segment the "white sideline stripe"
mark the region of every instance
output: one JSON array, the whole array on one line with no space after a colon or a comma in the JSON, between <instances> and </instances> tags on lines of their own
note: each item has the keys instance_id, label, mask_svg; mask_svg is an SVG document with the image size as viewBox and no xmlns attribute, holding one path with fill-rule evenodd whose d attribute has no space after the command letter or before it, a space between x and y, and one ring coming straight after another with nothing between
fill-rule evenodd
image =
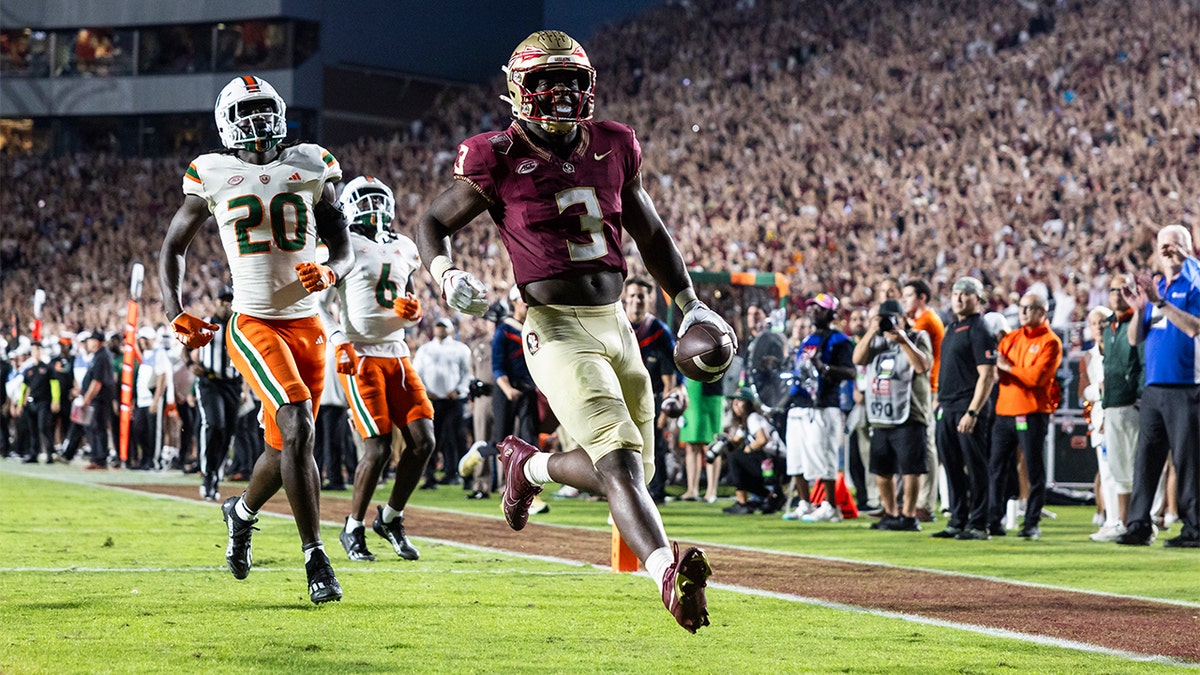
<instances>
[{"instance_id":1,"label":"white sideline stripe","mask_svg":"<svg viewBox=\"0 0 1200 675\"><path fill-rule=\"evenodd\" d=\"M740 586L708 582L709 587L757 596L816 606L836 610L900 620L943 628L956 629L992 637L1017 640L1041 645L1112 656L1140 662L1151 662L1200 669L1200 664L1179 660L1166 656L1125 651L1077 641L972 624L954 622L915 614L868 608L825 600Z\"/></svg>"},{"instance_id":2,"label":"white sideline stripe","mask_svg":"<svg viewBox=\"0 0 1200 675\"><path fill-rule=\"evenodd\" d=\"M908 571L909 570L944 576L980 580L1025 587L1065 592L1071 592L1106 598L1127 599L1191 608L1200 608L1200 602L1125 594L1025 581L970 573L830 556L797 553L772 549L690 539L693 543L753 553L765 553L793 558L834 562ZM68 476L48 476L32 473L27 473L18 469L6 472L22 476L113 489L139 495L170 499L189 504L197 504L194 499L114 485L101 485L90 481ZM569 565L580 565L580 561L508 551L513 555L525 558ZM445 514L462 515L485 518L501 519L501 515L478 514L437 507L422 507L417 508ZM503 549L480 547L454 541L417 537L421 540L480 551L495 551ZM537 523L544 527L606 531L601 529L548 523ZM339 527L344 526L342 522L323 521L323 525ZM292 517L278 514L262 513L265 515L288 519Z\"/></svg>"},{"instance_id":3,"label":"white sideline stripe","mask_svg":"<svg viewBox=\"0 0 1200 675\"><path fill-rule=\"evenodd\" d=\"M1200 602L1181 601L1181 599L1158 598L1076 588L1071 586L1058 586L985 575L895 564L888 562L861 560L845 557L807 554L716 542L705 542L701 539L688 539L691 543L728 549L823 561L926 573L965 579L974 579L1037 589L1075 593L1105 598L1130 599L1143 602L1164 604L1200 609ZM193 498L165 495L120 485L103 485L70 476L51 476L14 470L8 472L29 478L37 478L81 485L88 485L128 492L133 495L157 497L193 504L197 502ZM579 566L588 564L564 558L511 552L513 555L535 560ZM489 518L499 520L501 516L463 512L459 510L435 507L414 507L434 512L453 515L468 515L474 518ZM426 537L415 537L430 542L480 551L497 551L505 549L494 549L443 539L433 539ZM560 525L553 522L538 522L541 527L558 527L567 530L590 530L605 532L598 527L583 527L572 525ZM338 527L344 526L343 522L322 521L322 525ZM291 520L292 516L264 512L259 516L268 515Z\"/></svg>"},{"instance_id":4,"label":"white sideline stripe","mask_svg":"<svg viewBox=\"0 0 1200 675\"><path fill-rule=\"evenodd\" d=\"M557 577L558 576L577 576L584 574L600 576L602 571L607 573L607 569L602 570L548 571L532 571L519 568L491 568L475 570L458 569L452 570L434 570L412 566L401 568L369 567L348 566L349 564L338 567L339 573L356 574L360 573L407 574L496 575L514 575ZM176 573L215 572L228 573L228 568L224 566L192 566L194 567L157 568L151 567L129 568L81 567L22 567L0 568L0 573L85 573L89 574L128 573ZM284 572L293 573L302 568L296 567L255 567L251 570L255 573ZM575 561L575 567L587 567Z\"/></svg>"},{"instance_id":5,"label":"white sideline stripe","mask_svg":"<svg viewBox=\"0 0 1200 675\"><path fill-rule=\"evenodd\" d=\"M1134 661L1159 663L1200 669L1200 664L1181 661L1166 656L1129 652L1071 640L931 618L916 614L866 608L837 602L728 584L710 583L710 587L721 590L815 606L823 608L970 632L1001 639L1011 639L1046 646L1100 654ZM225 566L195 566L170 568L36 567L22 567L0 568L0 573L165 573L226 572ZM530 571L517 568L474 570L451 570L435 572L421 568L348 567L342 569L349 573L390 574L520 575L551 577L580 575L581 571ZM609 574L602 566L593 566L575 561L561 561L575 567L596 567L589 574L598 576ZM295 572L295 568L279 567L254 567L254 573ZM448 545L486 552L495 551L484 547L447 542ZM536 559L557 562L556 558L513 553L515 557Z\"/></svg>"},{"instance_id":6,"label":"white sideline stripe","mask_svg":"<svg viewBox=\"0 0 1200 675\"><path fill-rule=\"evenodd\" d=\"M486 553L503 553L519 558L578 567L591 567L606 570L610 568L576 560L542 555L515 552L492 547L486 547L448 540L425 537L412 537L418 541L422 541ZM100 484L69 477L48 477L32 474L20 474L33 478L42 478L114 490L140 496L170 500L193 505L198 503L196 499L174 495L158 493L120 485ZM259 511L258 518L268 517L291 521L293 516L263 511ZM344 526L344 522L321 520L323 526L340 528ZM463 515L464 512L447 509L427 509L449 514ZM225 569L223 566L215 569ZM477 514L465 514L474 516Z\"/></svg>"},{"instance_id":7,"label":"white sideline stripe","mask_svg":"<svg viewBox=\"0 0 1200 675\"><path fill-rule=\"evenodd\" d=\"M1135 600L1193 608L1200 608L1200 602L1115 593L1081 588L1060 586L964 572L895 564L878 561L870 561L822 555L806 554L762 548L694 540L687 541L705 546L711 546L753 553L766 553L795 558L834 562L908 571L917 571L937 575L987 581L1017 586L1065 592L1077 593L1107 598Z\"/></svg>"},{"instance_id":8,"label":"white sideline stripe","mask_svg":"<svg viewBox=\"0 0 1200 675\"><path fill-rule=\"evenodd\" d=\"M917 615L865 608L818 599L740 586L710 583L712 587L744 594L778 599L834 609L965 631L1037 644L1108 655L1137 661L1152 662L1200 669L1200 664L1180 661L1164 656L1122 651L1085 643L970 624L963 624ZM1200 607L1200 603L1120 594L1011 580L981 575L827 556L806 555L769 549L696 541L698 543L748 552L762 552L791 557L857 564L903 570L913 570L948 576L978 579L1051 590L1082 593L1101 597L1133 599L1187 607ZM607 571L608 567L578 561L431 538L413 537L419 541L426 541L452 547L484 552L501 553L514 557ZM13 471L21 475L108 488L143 496L157 497L195 505L197 500L173 495L166 495L122 486L100 485L87 481L62 477L49 477ZM427 510L480 517L476 514L440 508ZM291 520L291 516L261 511L259 515ZM323 526L342 527L345 523L322 521ZM552 527L574 528L565 525L543 524ZM650 578L646 571L638 571L638 575Z\"/></svg>"}]
</instances>

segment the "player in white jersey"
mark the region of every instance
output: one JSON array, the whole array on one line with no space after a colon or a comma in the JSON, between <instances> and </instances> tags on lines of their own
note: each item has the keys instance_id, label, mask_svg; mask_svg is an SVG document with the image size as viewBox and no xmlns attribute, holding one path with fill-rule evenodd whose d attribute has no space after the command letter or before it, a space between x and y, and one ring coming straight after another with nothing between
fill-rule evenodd
<instances>
[{"instance_id":1,"label":"player in white jersey","mask_svg":"<svg viewBox=\"0 0 1200 675\"><path fill-rule=\"evenodd\" d=\"M351 180L344 188L340 202L350 224L350 241L356 257L354 267L334 285L341 304L341 327L329 336L336 346L337 368L357 429L365 441L365 452L356 469L351 509L340 539L351 561L371 561L375 559L366 546L364 519L377 483L390 458L393 426L397 427L405 440L388 504L378 507L372 529L391 544L397 555L412 561L420 556L405 534L402 511L418 482L434 447L433 407L422 382L411 363L409 349L404 340L405 329L419 323L422 314L418 300L413 295L413 274L421 265L414 241L388 230L395 217L393 193L384 183L368 175Z\"/></svg>"},{"instance_id":2,"label":"player in white jersey","mask_svg":"<svg viewBox=\"0 0 1200 675\"><path fill-rule=\"evenodd\" d=\"M171 319L178 340L191 350L209 342L218 327L184 311L181 297L187 248L211 214L215 218L230 268L234 290L233 314L226 330L226 346L234 364L263 403L262 419L266 443L278 452L264 452L255 465L246 493L226 500L221 508L228 528L227 564L236 578L246 578L252 563L250 538L256 512L283 486L303 544L311 599L315 604L342 598L342 591L320 540L319 472L313 456L315 413L324 384L325 337L312 294L327 289L350 270L354 260L334 186L341 177L341 167L331 154L315 144L280 145L286 134L286 105L270 84L252 75L235 78L220 91L215 107L215 119L225 150L202 155L190 163L183 180L184 202L173 217L162 247L159 273L165 312ZM329 247L328 261L315 262L318 236Z\"/></svg>"}]
</instances>

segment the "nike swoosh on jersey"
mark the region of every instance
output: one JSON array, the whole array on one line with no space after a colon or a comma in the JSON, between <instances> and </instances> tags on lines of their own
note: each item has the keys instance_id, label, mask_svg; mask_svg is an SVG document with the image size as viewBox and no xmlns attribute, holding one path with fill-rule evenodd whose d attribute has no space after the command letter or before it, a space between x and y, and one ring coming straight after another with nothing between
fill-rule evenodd
<instances>
[{"instance_id":1,"label":"nike swoosh on jersey","mask_svg":"<svg viewBox=\"0 0 1200 675\"><path fill-rule=\"evenodd\" d=\"M594 161L601 161L610 154L611 154L612 150L610 150L602 154L598 154L594 153Z\"/></svg>"}]
</instances>

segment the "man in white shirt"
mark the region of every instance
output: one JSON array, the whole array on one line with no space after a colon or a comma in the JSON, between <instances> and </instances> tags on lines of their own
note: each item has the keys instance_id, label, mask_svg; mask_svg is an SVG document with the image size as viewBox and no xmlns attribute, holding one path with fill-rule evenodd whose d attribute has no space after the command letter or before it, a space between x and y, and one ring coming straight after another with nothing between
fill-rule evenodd
<instances>
[{"instance_id":1,"label":"man in white shirt","mask_svg":"<svg viewBox=\"0 0 1200 675\"><path fill-rule=\"evenodd\" d=\"M169 379L173 371L167 351L157 346L158 334L152 327L144 326L137 331L137 340L142 359L137 368L134 394L135 400L131 437L136 442L130 446L138 454L130 453L129 468L149 470L166 468L158 465L162 442L162 424Z\"/></svg>"},{"instance_id":2,"label":"man in white shirt","mask_svg":"<svg viewBox=\"0 0 1200 675\"><path fill-rule=\"evenodd\" d=\"M426 389L434 408L434 421L436 442L435 457L440 457L444 473L443 484L455 484L461 482L456 470L465 445L463 418L469 384L472 378L470 348L453 337L453 322L444 316L435 322L432 339L417 350L413 360L413 364ZM431 461L426 467L421 490L436 489L438 483L434 474L437 462Z\"/></svg>"}]
</instances>

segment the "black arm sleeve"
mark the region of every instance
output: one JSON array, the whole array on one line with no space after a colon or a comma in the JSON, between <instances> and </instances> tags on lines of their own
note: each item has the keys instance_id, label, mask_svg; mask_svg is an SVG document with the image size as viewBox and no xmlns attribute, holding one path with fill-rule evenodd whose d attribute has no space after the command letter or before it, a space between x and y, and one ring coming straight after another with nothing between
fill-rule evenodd
<instances>
[{"instance_id":1,"label":"black arm sleeve","mask_svg":"<svg viewBox=\"0 0 1200 675\"><path fill-rule=\"evenodd\" d=\"M316 221L317 235L323 240L329 241L331 234L336 238L336 233L345 231L348 225L343 210L339 204L320 199L315 205L313 209Z\"/></svg>"}]
</instances>

